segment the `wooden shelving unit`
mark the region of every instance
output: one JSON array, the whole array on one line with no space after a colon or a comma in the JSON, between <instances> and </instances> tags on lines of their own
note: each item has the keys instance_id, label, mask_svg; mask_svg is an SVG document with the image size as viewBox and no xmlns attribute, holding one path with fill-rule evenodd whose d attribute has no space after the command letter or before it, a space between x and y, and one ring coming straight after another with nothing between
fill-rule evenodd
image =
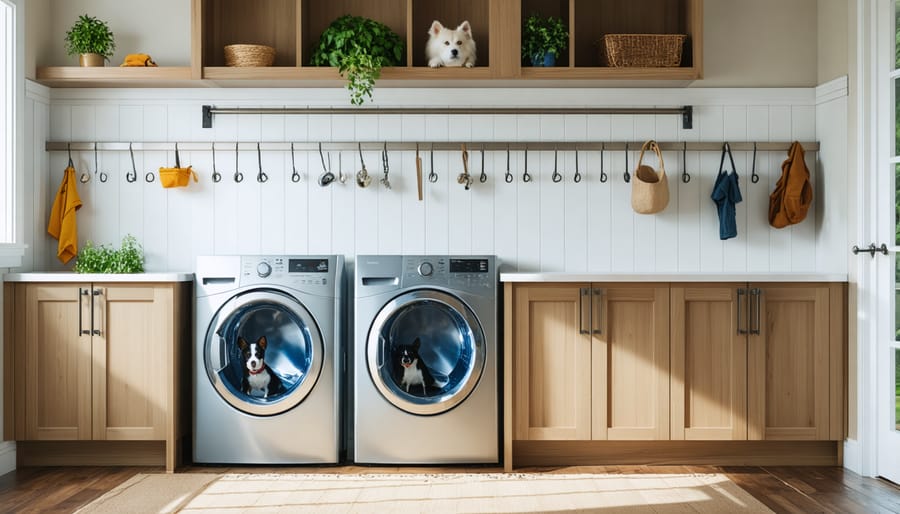
<instances>
[{"instance_id":1,"label":"wooden shelving unit","mask_svg":"<svg viewBox=\"0 0 900 514\"><path fill-rule=\"evenodd\" d=\"M254 0L192 0L192 43L191 67L129 68L44 67L37 70L37 81L52 87L189 87L234 86L293 87L300 85L332 85L342 80L334 68L309 66L309 58L323 30L336 18L347 13L368 17L386 24L406 41L406 54L403 64L382 70L383 86L403 86L413 82L452 81L458 85L502 79L504 86L526 86L535 81L574 81L645 80L687 82L702 77L702 0L460 0ZM682 65L676 68L607 68L597 43L605 33L688 33ZM569 21L571 45L554 69L524 66L520 48L522 20L531 13L559 16ZM476 68L428 68L425 55L428 28L434 19L453 29L463 21L469 20L478 47ZM262 68L234 68L224 66L224 46L235 43L265 44L277 49L274 66Z\"/></svg>"}]
</instances>

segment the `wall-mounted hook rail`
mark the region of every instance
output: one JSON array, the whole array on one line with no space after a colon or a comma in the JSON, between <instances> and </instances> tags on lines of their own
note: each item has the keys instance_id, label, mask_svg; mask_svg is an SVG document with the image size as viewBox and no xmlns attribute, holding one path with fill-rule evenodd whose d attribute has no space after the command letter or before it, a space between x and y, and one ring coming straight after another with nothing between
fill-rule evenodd
<instances>
[{"instance_id":1,"label":"wall-mounted hook rail","mask_svg":"<svg viewBox=\"0 0 900 514\"><path fill-rule=\"evenodd\" d=\"M417 143L434 151L457 152L462 144L478 146L486 151L504 152L509 151L524 152L527 147L528 152L539 151L595 152L626 151L626 144L629 149L639 148L645 141L546 141L488 142L473 141L435 142L387 142L387 150L393 152L415 152ZM723 141L693 142L675 142L657 142L662 151L721 152ZM354 141L321 142L323 151L384 151L385 141L358 142ZM752 152L755 145L758 152L788 152L792 142L752 142L729 142L732 150ZM260 142L261 151L273 151L290 152L292 143L295 151L313 152L318 150L318 142ZM78 142L48 141L45 145L45 151L67 151L67 147L74 151L93 151L95 142L87 141ZM135 142L131 145L134 151L174 151L175 142ZM97 141L97 150L101 152L114 151L128 152L130 142L103 142ZM241 151L257 151L257 142L216 141L215 145L225 145ZM212 141L200 142L178 142L180 151L209 151ZM819 142L800 142L806 152L818 152L820 147Z\"/></svg>"},{"instance_id":2,"label":"wall-mounted hook rail","mask_svg":"<svg viewBox=\"0 0 900 514\"><path fill-rule=\"evenodd\" d=\"M655 108L581 108L576 107L510 108L473 107L459 108L401 108L385 107L363 108L283 107L259 108L225 107L217 107L210 105L204 105L202 111L202 128L212 128L214 115L373 115L521 115L664 115L669 114L682 116L683 130L693 129L693 106Z\"/></svg>"}]
</instances>

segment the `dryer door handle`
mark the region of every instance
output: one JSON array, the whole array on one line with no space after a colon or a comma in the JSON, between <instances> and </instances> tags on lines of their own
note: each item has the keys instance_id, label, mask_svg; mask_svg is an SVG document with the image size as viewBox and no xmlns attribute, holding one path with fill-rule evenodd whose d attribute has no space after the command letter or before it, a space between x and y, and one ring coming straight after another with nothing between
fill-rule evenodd
<instances>
[{"instance_id":1,"label":"dryer door handle","mask_svg":"<svg viewBox=\"0 0 900 514\"><path fill-rule=\"evenodd\" d=\"M220 373L228 364L228 360L226 348L227 342L221 334L217 332L216 336L218 340L218 351L214 351L208 352L210 359L210 364L215 373Z\"/></svg>"}]
</instances>

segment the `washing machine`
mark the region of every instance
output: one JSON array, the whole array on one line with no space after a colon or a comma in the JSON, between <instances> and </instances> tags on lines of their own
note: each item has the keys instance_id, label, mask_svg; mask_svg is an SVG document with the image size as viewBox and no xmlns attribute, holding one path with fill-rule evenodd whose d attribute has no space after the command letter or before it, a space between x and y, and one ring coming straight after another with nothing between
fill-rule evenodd
<instances>
[{"instance_id":1,"label":"washing machine","mask_svg":"<svg viewBox=\"0 0 900 514\"><path fill-rule=\"evenodd\" d=\"M345 322L342 296L343 258L339 256L210 256L198 257L195 276L196 305L195 316L193 455L196 463L273 464L334 463L339 461L341 446L341 368L343 360L342 327Z\"/></svg>"},{"instance_id":2,"label":"washing machine","mask_svg":"<svg viewBox=\"0 0 900 514\"><path fill-rule=\"evenodd\" d=\"M354 316L355 320L353 414L354 437L353 448L355 461L360 463L393 464L499 463L499 402L497 320L498 273L494 256L384 256L360 255L356 260Z\"/></svg>"}]
</instances>

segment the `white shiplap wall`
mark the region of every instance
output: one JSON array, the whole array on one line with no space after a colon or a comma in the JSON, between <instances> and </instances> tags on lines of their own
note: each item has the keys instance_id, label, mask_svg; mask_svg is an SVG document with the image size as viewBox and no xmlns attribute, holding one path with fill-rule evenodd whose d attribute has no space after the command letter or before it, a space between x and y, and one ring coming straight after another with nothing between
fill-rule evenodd
<instances>
[{"instance_id":1,"label":"white shiplap wall","mask_svg":"<svg viewBox=\"0 0 900 514\"><path fill-rule=\"evenodd\" d=\"M289 153L264 152L263 167L271 179L265 184L256 183L256 152L241 151L239 166L247 178L239 185L229 179L235 165L233 149L216 152L217 167L225 177L220 184L211 183L211 152L182 152L182 163L193 165L202 180L182 190L163 190L158 183L126 183L125 174L131 167L128 153L100 153L100 168L112 176L107 184L94 180L79 189L85 206L78 213L80 240L115 244L127 233L135 234L145 247L148 270L191 270L197 254L337 253L349 256L365 253L497 253L505 271L718 272L847 272L846 260L831 255L845 251L846 221L827 214L820 206L847 200L839 166L817 166L815 152L806 157L819 185L812 219L783 231L769 228L766 217L768 196L780 174L783 152L758 154L759 184L750 184L750 154L735 154L745 201L738 205L738 238L719 241L717 214L709 196L719 163L719 153L689 152L687 166L694 180L681 184L681 152L665 153L672 200L665 212L654 216L635 215L630 208L630 187L621 180L625 165L624 152L606 153L606 169L611 181L599 182L600 153L581 153L580 163L587 180L573 184L574 154L559 154L565 182L552 184L553 152L529 153L529 169L536 181L522 184L523 154L513 153L511 166L518 179L510 185L502 181L507 159L504 152L486 154L489 181L466 192L454 179L463 167L458 153L437 153L434 162L441 180L425 184L425 202L416 201L414 153L390 154L392 191L375 184L366 190L337 183L323 189L314 182L321 170L317 153L297 153L304 180L292 184ZM481 89L381 89L377 105L457 106L462 105L519 106L548 105L635 106L695 105L694 130L682 130L679 116L239 116L218 116L212 129L200 128L201 104L251 106L347 105L343 89L48 90L32 85L28 101L34 142L28 188L34 201L27 224L36 228L25 268L63 269L55 258L55 242L45 235L46 217L66 164L65 152L44 153L44 140L159 141L445 141L452 140L493 141L640 140L653 138L664 141L808 141L816 139L816 98L814 89ZM139 175L175 162L172 151L136 153ZM345 174L360 169L355 151L342 154ZM76 169L94 168L92 152L75 153ZM371 151L364 156L370 172L380 171L380 154ZM473 174L480 172L480 154L469 152ZM428 153L424 153L425 173L430 169Z\"/></svg>"}]
</instances>

